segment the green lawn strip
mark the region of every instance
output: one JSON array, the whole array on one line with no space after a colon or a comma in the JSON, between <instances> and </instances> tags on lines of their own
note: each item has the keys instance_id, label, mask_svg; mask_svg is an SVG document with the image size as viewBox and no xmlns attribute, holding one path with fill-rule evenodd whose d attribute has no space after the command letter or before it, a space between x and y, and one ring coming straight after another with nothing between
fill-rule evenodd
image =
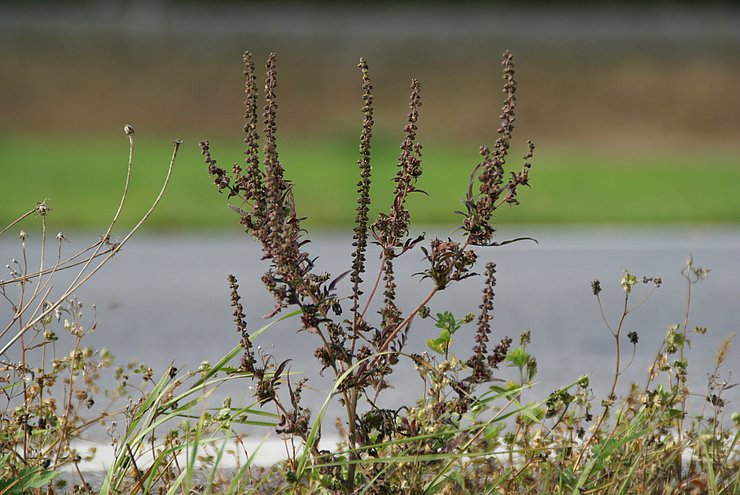
<instances>
[{"instance_id":1,"label":"green lawn strip","mask_svg":"<svg viewBox=\"0 0 740 495\"><path fill-rule=\"evenodd\" d=\"M596 153L579 150L537 150L530 178L536 193L522 191L520 208L500 210L497 220L502 223L684 223L688 222L731 223L740 221L740 196L736 191L740 178L740 157L730 152ZM46 197L53 210L53 229L102 228L115 210L123 183L129 147L123 134L120 138L47 138L28 136L0 136L0 171L2 175L2 199L0 203L0 224L5 225ZM335 138L320 141L292 140L279 141L280 157L286 169L285 177L293 182L299 214L308 217L306 227L347 227L354 219L357 145L351 138ZM197 139L186 139L180 151L172 182L160 206L145 227L151 230L238 229L233 213L225 207L226 196L217 194L207 175L199 153ZM458 219L451 211L460 209L470 170L480 158L475 147L436 142L424 144L423 173L418 186L430 195L416 194L408 200L416 225L457 223ZM134 168L128 201L122 220L126 226L145 212L160 187L172 149L169 140L137 137ZM390 198L399 146L390 140L375 140L373 147L373 181L371 195L380 199L371 215L389 207L381 198ZM239 139L214 138L210 140L213 155L225 169L243 158ZM512 150L511 170L518 168L522 150Z\"/></svg>"}]
</instances>

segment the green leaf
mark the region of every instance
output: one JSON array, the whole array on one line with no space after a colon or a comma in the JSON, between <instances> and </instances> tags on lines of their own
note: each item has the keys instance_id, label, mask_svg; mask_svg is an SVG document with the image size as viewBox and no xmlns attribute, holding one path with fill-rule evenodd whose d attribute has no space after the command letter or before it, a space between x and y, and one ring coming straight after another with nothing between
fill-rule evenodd
<instances>
[{"instance_id":1,"label":"green leaf","mask_svg":"<svg viewBox=\"0 0 740 495\"><path fill-rule=\"evenodd\" d=\"M444 355L446 351L446 342L442 339L439 338L435 339L429 339L426 343L428 348L433 351L439 354Z\"/></svg>"},{"instance_id":2,"label":"green leaf","mask_svg":"<svg viewBox=\"0 0 740 495\"><path fill-rule=\"evenodd\" d=\"M440 336L435 339L430 339L426 342L428 347L433 351L439 354L445 355L448 349L451 339L451 334L447 329L443 328L440 333Z\"/></svg>"},{"instance_id":3,"label":"green leaf","mask_svg":"<svg viewBox=\"0 0 740 495\"><path fill-rule=\"evenodd\" d=\"M41 488L48 485L55 477L57 477L60 473L52 471L38 470L33 473L31 473L24 483L27 488Z\"/></svg>"},{"instance_id":4,"label":"green leaf","mask_svg":"<svg viewBox=\"0 0 740 495\"><path fill-rule=\"evenodd\" d=\"M486 441L490 441L498 439L505 426L504 424L499 423L497 424L489 424L484 427L482 435Z\"/></svg>"},{"instance_id":5,"label":"green leaf","mask_svg":"<svg viewBox=\"0 0 740 495\"><path fill-rule=\"evenodd\" d=\"M516 348L509 350L506 356L506 361L510 363L510 365L519 368L524 368L529 360L531 356L526 351L524 347L516 347Z\"/></svg>"},{"instance_id":6,"label":"green leaf","mask_svg":"<svg viewBox=\"0 0 740 495\"><path fill-rule=\"evenodd\" d=\"M24 467L18 471L18 477L13 479L5 478L0 479L0 493L7 495L21 495L28 492L29 489L38 489L46 486L56 477L61 473L44 470L38 467Z\"/></svg>"},{"instance_id":7,"label":"green leaf","mask_svg":"<svg viewBox=\"0 0 740 495\"><path fill-rule=\"evenodd\" d=\"M451 324L454 324L454 315L447 311L443 313L438 313L437 316L436 326L442 329L449 328Z\"/></svg>"}]
</instances>

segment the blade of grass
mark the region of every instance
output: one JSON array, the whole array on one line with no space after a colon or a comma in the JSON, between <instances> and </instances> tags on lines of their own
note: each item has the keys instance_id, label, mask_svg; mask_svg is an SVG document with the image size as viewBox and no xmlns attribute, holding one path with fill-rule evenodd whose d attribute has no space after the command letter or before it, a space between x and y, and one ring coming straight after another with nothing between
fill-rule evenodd
<instances>
[{"instance_id":1,"label":"blade of grass","mask_svg":"<svg viewBox=\"0 0 740 495\"><path fill-rule=\"evenodd\" d=\"M224 454L225 449L227 442L225 438L222 442L215 460L214 459L214 464L210 470L208 476L205 486L205 495L210 495L215 478L216 473L219 468L222 459Z\"/></svg>"},{"instance_id":2,"label":"blade of grass","mask_svg":"<svg viewBox=\"0 0 740 495\"><path fill-rule=\"evenodd\" d=\"M227 489L223 495L232 495L236 494L239 487L239 482L252 465L255 459L257 454L264 444L268 437L266 435L251 454L248 453L246 462L235 474Z\"/></svg>"},{"instance_id":3,"label":"blade of grass","mask_svg":"<svg viewBox=\"0 0 740 495\"><path fill-rule=\"evenodd\" d=\"M718 495L717 481L714 469L713 461L706 444L702 444L702 457L705 465L707 477L707 487L709 491L710 495Z\"/></svg>"},{"instance_id":4,"label":"blade of grass","mask_svg":"<svg viewBox=\"0 0 740 495\"><path fill-rule=\"evenodd\" d=\"M625 445L635 439L645 434L650 429L640 426L645 416L645 410L641 410L633 419L625 435L617 439L613 438L601 445L598 454L584 467L574 488L571 493L574 495L579 495L584 485L588 480L591 475L592 471L598 471L613 451Z\"/></svg>"},{"instance_id":5,"label":"blade of grass","mask_svg":"<svg viewBox=\"0 0 740 495\"><path fill-rule=\"evenodd\" d=\"M642 456L639 453L635 455L635 460L632 465L619 490L618 495L627 495L630 483L635 471L641 460Z\"/></svg>"}]
</instances>

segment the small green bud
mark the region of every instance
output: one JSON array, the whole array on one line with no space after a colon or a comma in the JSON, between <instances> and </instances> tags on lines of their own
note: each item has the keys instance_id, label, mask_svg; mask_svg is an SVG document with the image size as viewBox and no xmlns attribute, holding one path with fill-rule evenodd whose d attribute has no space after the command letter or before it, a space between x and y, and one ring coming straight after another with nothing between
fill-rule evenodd
<instances>
[{"instance_id":1,"label":"small green bud","mask_svg":"<svg viewBox=\"0 0 740 495\"><path fill-rule=\"evenodd\" d=\"M623 277L621 280L620 284L624 291L628 294L631 292L632 288L637 282L636 276L628 272L625 272Z\"/></svg>"}]
</instances>

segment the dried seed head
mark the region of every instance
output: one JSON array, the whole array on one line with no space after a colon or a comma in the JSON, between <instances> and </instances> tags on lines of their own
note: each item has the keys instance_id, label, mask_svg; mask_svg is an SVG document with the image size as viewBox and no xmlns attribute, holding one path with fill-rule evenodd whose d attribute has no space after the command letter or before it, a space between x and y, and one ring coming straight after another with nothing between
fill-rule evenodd
<instances>
[{"instance_id":1,"label":"dried seed head","mask_svg":"<svg viewBox=\"0 0 740 495\"><path fill-rule=\"evenodd\" d=\"M506 96L504 100L500 116L500 125L497 132L499 135L492 150L482 145L480 152L482 160L475 168L470 177L465 202L467 210L462 228L468 233L470 243L474 245L492 245L495 232L491 222L495 211L503 204L518 204L517 196L518 186L528 186L528 171L531 166L529 162L533 155L534 145L529 141L522 168L518 173L511 172L507 183L504 168L511 143L515 120L516 94L516 82L512 55L508 51L503 54L503 76L504 82L503 91ZM475 182L479 184L476 192Z\"/></svg>"},{"instance_id":2,"label":"dried seed head","mask_svg":"<svg viewBox=\"0 0 740 495\"><path fill-rule=\"evenodd\" d=\"M473 348L473 355L468 359L467 363L473 370L472 380L478 384L490 378L490 371L486 365L487 343L489 340L488 335L491 333L490 324L492 317L491 313L493 309L494 290L496 282L496 264L490 261L486 266L486 270L485 274L486 278L483 294L475 340L476 344Z\"/></svg>"},{"instance_id":3,"label":"dried seed head","mask_svg":"<svg viewBox=\"0 0 740 495\"><path fill-rule=\"evenodd\" d=\"M241 337L240 343L244 351L241 360L241 366L245 371L254 372L256 360L251 352L252 346L247 330L247 326L244 320L245 316L238 292L239 287L235 276L230 274L227 278L230 292L231 305L233 309L233 316L237 331L240 333Z\"/></svg>"},{"instance_id":4,"label":"dried seed head","mask_svg":"<svg viewBox=\"0 0 740 495\"><path fill-rule=\"evenodd\" d=\"M401 321L401 313L396 304L396 286L394 272L393 256L392 254L385 257L384 263L383 278L385 283L383 295L384 297L384 304L381 310L382 322L383 328L393 330Z\"/></svg>"},{"instance_id":5,"label":"dried seed head","mask_svg":"<svg viewBox=\"0 0 740 495\"><path fill-rule=\"evenodd\" d=\"M134 131L133 127L129 124L125 124L123 128L124 132L127 136L132 136L134 135Z\"/></svg>"},{"instance_id":6,"label":"dried seed head","mask_svg":"<svg viewBox=\"0 0 740 495\"><path fill-rule=\"evenodd\" d=\"M599 295L602 289L601 288L600 281L598 280L592 280L591 285L592 291L595 296Z\"/></svg>"},{"instance_id":7,"label":"dried seed head","mask_svg":"<svg viewBox=\"0 0 740 495\"><path fill-rule=\"evenodd\" d=\"M357 184L357 191L358 195L353 242L354 247L351 278L353 286L352 294L353 310L356 314L359 304L359 297L362 293L359 286L362 282L362 275L365 270L366 253L368 232L368 215L370 204L370 194L371 175L370 152L373 122L373 103L372 87L369 75L369 69L365 60L361 58L358 66L362 73L363 103L363 121L359 147L360 157L358 164L360 172L360 179Z\"/></svg>"},{"instance_id":8,"label":"dried seed head","mask_svg":"<svg viewBox=\"0 0 740 495\"><path fill-rule=\"evenodd\" d=\"M734 338L734 334L729 334L723 338L716 351L714 363L716 368L720 368L727 358Z\"/></svg>"},{"instance_id":9,"label":"dried seed head","mask_svg":"<svg viewBox=\"0 0 740 495\"><path fill-rule=\"evenodd\" d=\"M36 213L42 216L43 216L47 215L50 210L45 201L36 204Z\"/></svg>"},{"instance_id":10,"label":"dried seed head","mask_svg":"<svg viewBox=\"0 0 740 495\"><path fill-rule=\"evenodd\" d=\"M385 248L396 247L401 239L408 234L410 222L410 215L405 205L408 195L416 191L415 185L422 172L421 165L421 145L416 142L417 124L421 104L420 89L420 83L414 78L411 82L411 93L409 101L409 111L404 129L404 139L400 145L401 151L398 161L396 175L393 179L395 183L394 196L390 211L388 215L380 214L373 226L373 231L380 244Z\"/></svg>"}]
</instances>

